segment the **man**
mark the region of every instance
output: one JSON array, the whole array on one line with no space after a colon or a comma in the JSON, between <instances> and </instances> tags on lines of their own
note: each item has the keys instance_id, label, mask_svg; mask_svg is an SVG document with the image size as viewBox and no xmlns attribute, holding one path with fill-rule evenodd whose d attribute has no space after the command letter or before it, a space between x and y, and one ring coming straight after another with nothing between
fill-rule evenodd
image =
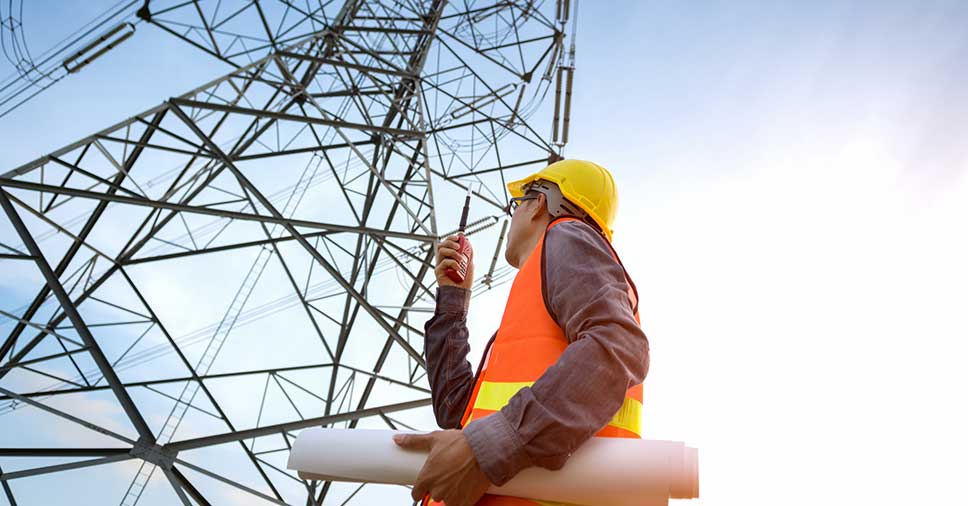
<instances>
[{"instance_id":1,"label":"man","mask_svg":"<svg viewBox=\"0 0 968 506\"><path fill-rule=\"evenodd\" d=\"M449 506L533 506L546 503L484 493L490 485L502 485L529 465L558 470L575 450L590 437L641 437L642 382L649 367L649 344L638 322L636 290L611 246L612 226L617 208L617 191L610 172L591 162L563 159L524 179L508 184L512 198L507 211L512 214L505 259L518 269L498 331L489 343L476 376L466 358L469 349L466 319L473 280L473 260L458 253L458 236L451 236L438 245L436 275L438 285L435 315L425 325L425 347L435 416L442 430L423 435L400 435L394 440L402 447L430 451L411 494L415 500L432 498ZM456 268L463 259L469 263L464 283L455 283L446 274L446 268Z\"/></svg>"}]
</instances>

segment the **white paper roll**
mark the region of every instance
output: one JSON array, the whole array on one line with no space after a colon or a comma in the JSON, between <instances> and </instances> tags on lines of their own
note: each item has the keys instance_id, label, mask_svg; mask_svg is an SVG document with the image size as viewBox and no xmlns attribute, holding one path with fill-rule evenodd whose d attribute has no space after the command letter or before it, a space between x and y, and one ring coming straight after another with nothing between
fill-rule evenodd
<instances>
[{"instance_id":1,"label":"white paper roll","mask_svg":"<svg viewBox=\"0 0 968 506\"><path fill-rule=\"evenodd\" d=\"M553 471L538 467L524 469L503 486L489 488L488 493L593 506L653 506L666 505L669 498L698 498L698 451L679 442L617 438L591 438L570 457L562 469ZM294 444L288 462L288 468L299 471L301 478L412 485L427 457L427 453L401 449L391 440L396 431L350 429L306 429L301 432Z\"/></svg>"}]
</instances>

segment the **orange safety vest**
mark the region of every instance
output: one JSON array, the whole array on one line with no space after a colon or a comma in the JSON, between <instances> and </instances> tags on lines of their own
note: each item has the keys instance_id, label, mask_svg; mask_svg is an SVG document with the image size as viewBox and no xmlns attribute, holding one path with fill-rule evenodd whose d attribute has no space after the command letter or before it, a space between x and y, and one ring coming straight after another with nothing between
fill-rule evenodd
<instances>
[{"instance_id":1,"label":"orange safety vest","mask_svg":"<svg viewBox=\"0 0 968 506\"><path fill-rule=\"evenodd\" d=\"M575 218L564 217L553 220L514 279L499 328L486 349L470 400L461 419L461 426L465 427L470 421L485 417L501 409L522 388L530 386L556 361L569 344L562 329L547 309L543 294L543 242L548 230L564 221L580 221ZM628 389L622 406L610 421L594 436L607 437L641 438L642 383ZM556 503L489 494L485 494L475 506L550 506ZM637 290L626 272L629 297L636 321L639 322ZM423 503L433 506L443 506L442 502L430 501L428 497ZM617 255L610 245L614 259L621 265Z\"/></svg>"}]
</instances>

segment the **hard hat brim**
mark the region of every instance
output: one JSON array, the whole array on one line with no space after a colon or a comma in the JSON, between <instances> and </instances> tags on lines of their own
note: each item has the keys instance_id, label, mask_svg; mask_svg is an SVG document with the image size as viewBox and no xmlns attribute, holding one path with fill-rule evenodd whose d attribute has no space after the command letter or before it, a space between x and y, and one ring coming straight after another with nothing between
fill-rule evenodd
<instances>
[{"instance_id":1,"label":"hard hat brim","mask_svg":"<svg viewBox=\"0 0 968 506\"><path fill-rule=\"evenodd\" d=\"M536 174L533 174L525 178L515 181L507 183L506 186L509 192L512 197L520 197L524 196L525 190L525 186L533 182L536 178Z\"/></svg>"}]
</instances>

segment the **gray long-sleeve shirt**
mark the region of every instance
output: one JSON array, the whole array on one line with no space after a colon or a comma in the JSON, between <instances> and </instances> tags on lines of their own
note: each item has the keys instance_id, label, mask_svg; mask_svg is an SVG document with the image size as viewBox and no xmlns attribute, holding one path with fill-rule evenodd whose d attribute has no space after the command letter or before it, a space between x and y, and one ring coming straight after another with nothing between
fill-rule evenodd
<instances>
[{"instance_id":1,"label":"gray long-sleeve shirt","mask_svg":"<svg viewBox=\"0 0 968 506\"><path fill-rule=\"evenodd\" d=\"M649 369L649 343L634 317L623 267L615 261L605 240L587 224L569 220L548 230L545 239L545 289L548 308L562 327L569 344L558 360L531 386L519 390L500 411L469 423L463 430L481 468L493 484L502 485L524 468L534 465L558 470L575 449L608 423L621 406L628 388L643 381ZM474 370L466 358L469 350L466 320L471 291L457 287L438 287L435 314L425 325L428 373L437 423L443 428L458 428L463 411L471 396L475 378Z\"/></svg>"}]
</instances>

